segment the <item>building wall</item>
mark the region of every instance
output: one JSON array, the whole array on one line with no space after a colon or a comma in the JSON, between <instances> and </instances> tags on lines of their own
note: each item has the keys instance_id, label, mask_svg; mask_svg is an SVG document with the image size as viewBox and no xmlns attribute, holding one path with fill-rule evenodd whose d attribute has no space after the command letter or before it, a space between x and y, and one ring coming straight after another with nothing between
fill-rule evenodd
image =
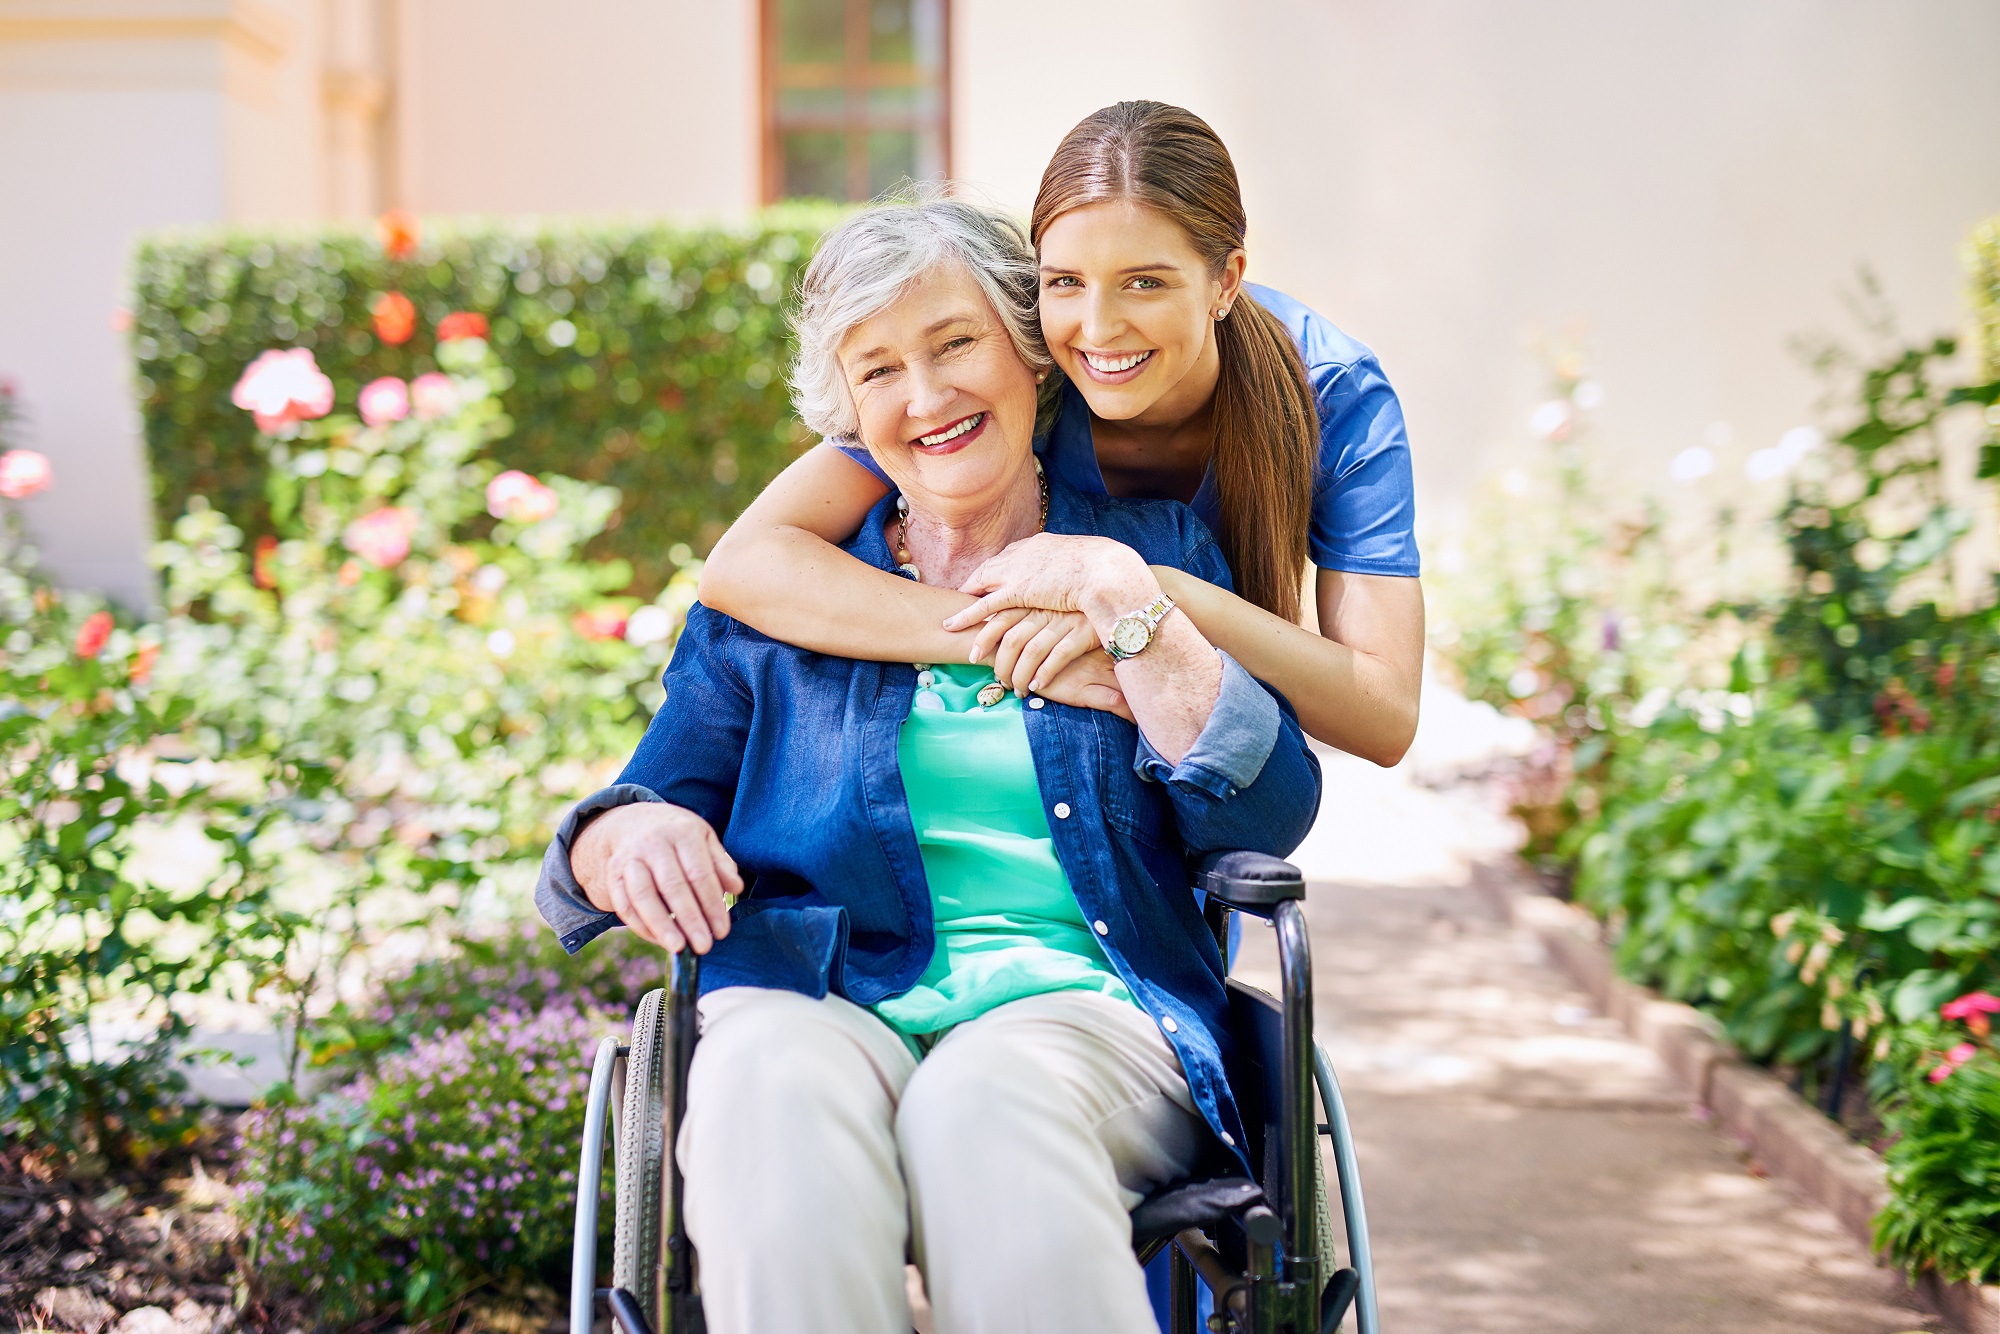
<instances>
[{"instance_id":1,"label":"building wall","mask_svg":"<svg viewBox=\"0 0 2000 1334\"><path fill-rule=\"evenodd\" d=\"M435 213L727 212L754 206L758 193L757 0L404 0L396 32L398 199L407 207Z\"/></svg>"},{"instance_id":2,"label":"building wall","mask_svg":"<svg viewBox=\"0 0 2000 1334\"><path fill-rule=\"evenodd\" d=\"M51 455L58 477L51 491L27 504L28 518L49 563L65 580L138 602L149 588L144 556L151 522L124 335L113 325L124 298L127 259L134 237L155 226L217 220L251 211L277 216L312 216L320 203L311 179L315 158L297 142L311 112L301 108L285 63L300 56L308 0L268 4L223 0L0 0L0 374L14 383L28 418L25 442Z\"/></svg>"}]
</instances>

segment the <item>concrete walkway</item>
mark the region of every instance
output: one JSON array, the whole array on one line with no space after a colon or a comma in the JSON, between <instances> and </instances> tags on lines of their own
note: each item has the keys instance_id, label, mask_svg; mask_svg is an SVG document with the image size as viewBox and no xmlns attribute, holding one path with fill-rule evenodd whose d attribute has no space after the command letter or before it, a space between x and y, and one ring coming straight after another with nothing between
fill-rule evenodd
<instances>
[{"instance_id":1,"label":"concrete walkway","mask_svg":"<svg viewBox=\"0 0 2000 1334\"><path fill-rule=\"evenodd\" d=\"M1753 1173L1737 1147L1709 1128L1652 1057L1584 1003L1531 939L1505 924L1481 877L1521 874L1511 854L1514 835L1490 786L1471 782L1428 788L1417 781L1481 749L1430 736L1405 769L1387 773L1342 756L1327 755L1327 796L1315 834L1297 856L1313 885L1307 904L1315 955L1318 1030L1338 1069L1355 1123L1374 1235L1384 1328L1391 1334L1736 1331L1776 1334L1884 1334L1941 1328L1892 1271L1882 1269L1824 1213ZM1237 975L1275 987L1270 932L1248 930Z\"/></svg>"}]
</instances>

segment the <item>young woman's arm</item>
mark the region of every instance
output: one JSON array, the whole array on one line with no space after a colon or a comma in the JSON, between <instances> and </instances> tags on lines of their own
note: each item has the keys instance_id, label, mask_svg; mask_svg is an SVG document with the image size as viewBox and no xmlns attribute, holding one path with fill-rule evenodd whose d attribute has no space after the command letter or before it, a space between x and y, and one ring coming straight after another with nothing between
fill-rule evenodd
<instances>
[{"instance_id":1,"label":"young woman's arm","mask_svg":"<svg viewBox=\"0 0 2000 1334\"><path fill-rule=\"evenodd\" d=\"M1154 566L1157 579L1208 641L1229 653L1255 677L1279 691L1291 702L1306 733L1327 744L1388 767L1400 761L1414 736L1418 714L1424 641L1424 608L1418 579L1317 571L1316 604L1319 634L1284 620L1203 579L1173 567ZM1020 606L1068 610L1091 575L1085 568L1043 559L1021 560L1026 548L1046 540L1031 537L976 571L971 586L985 595L950 622L980 631L981 642L993 640L1000 618ZM1067 642L1020 654L1016 677L1056 671L1072 649ZM1096 561L1103 552L1080 546L1081 561Z\"/></svg>"},{"instance_id":2,"label":"young woman's arm","mask_svg":"<svg viewBox=\"0 0 2000 1334\"><path fill-rule=\"evenodd\" d=\"M1414 737L1418 719L1424 645L1424 607L1419 579L1317 570L1316 603L1320 630L1318 634L1282 619L1229 592L1170 567L1154 567L1161 584L1210 640L1236 658L1251 674L1281 692L1292 703L1306 732L1324 743L1387 767L1399 763Z\"/></svg>"},{"instance_id":3,"label":"young woman's arm","mask_svg":"<svg viewBox=\"0 0 2000 1334\"><path fill-rule=\"evenodd\" d=\"M704 565L699 584L700 601L774 638L813 651L863 660L901 662L966 661L974 636L944 632L941 621L972 601L957 590L922 585L863 563L833 545L852 536L887 489L877 477L833 447L820 445L799 458L765 488L716 544Z\"/></svg>"},{"instance_id":4,"label":"young woman's arm","mask_svg":"<svg viewBox=\"0 0 2000 1334\"><path fill-rule=\"evenodd\" d=\"M887 490L879 478L835 448L821 445L794 462L766 487L717 543L704 565L698 591L702 603L781 641L832 655L884 662L947 662L996 660L996 675L1029 694L1031 673L1012 671L1014 658L1033 641L1045 645L1031 659L1041 664L1051 643L1069 639L1071 650L1034 674L1032 689L1058 702L1131 716L1110 665L1080 614L1057 618L1039 612L1015 611L995 618L994 634L1008 636L996 656L990 648L971 656L979 627L947 633L941 622L974 601L958 590L919 584L863 563L833 545L852 536Z\"/></svg>"}]
</instances>

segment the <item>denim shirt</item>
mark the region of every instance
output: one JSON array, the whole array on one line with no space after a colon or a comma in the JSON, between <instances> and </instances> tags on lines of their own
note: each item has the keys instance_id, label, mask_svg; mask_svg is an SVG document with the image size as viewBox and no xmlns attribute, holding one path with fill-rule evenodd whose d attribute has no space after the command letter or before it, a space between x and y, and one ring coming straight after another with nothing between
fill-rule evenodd
<instances>
[{"instance_id":1,"label":"denim shirt","mask_svg":"<svg viewBox=\"0 0 2000 1334\"><path fill-rule=\"evenodd\" d=\"M702 960L701 990L748 985L843 997L863 1007L908 990L929 964L935 947L931 902L899 769L898 736L916 690L913 665L843 659L786 645L699 605L692 612L663 680L667 696L618 781L567 813L543 862L536 904L571 953L620 920L591 907L572 873L568 852L587 819L609 808L636 801L666 801L693 810L713 826L746 880L728 933ZM1224 1072L1229 1053L1224 963L1200 914L1188 869L1191 855L1233 848L1285 856L1302 840L1317 812L1320 770L1288 705L1225 654L1222 692L1194 745L1178 765L1168 764L1131 723L1113 714L1030 697L1023 715L1058 858L1113 967L1177 1051L1196 1103L1218 1138L1240 1158L1244 1132ZM1050 477L1049 531L1102 535L1130 545L1150 564L1171 565L1227 587L1228 568L1206 528L1180 503L1087 496ZM895 568L882 529L894 495L880 503L845 549L878 569Z\"/></svg>"}]
</instances>

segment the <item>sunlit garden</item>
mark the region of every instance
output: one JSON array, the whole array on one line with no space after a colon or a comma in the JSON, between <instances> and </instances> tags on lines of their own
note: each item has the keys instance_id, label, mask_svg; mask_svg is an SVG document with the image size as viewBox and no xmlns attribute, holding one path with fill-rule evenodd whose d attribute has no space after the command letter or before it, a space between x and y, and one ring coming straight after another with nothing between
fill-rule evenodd
<instances>
[{"instance_id":1,"label":"sunlit garden","mask_svg":"<svg viewBox=\"0 0 2000 1334\"><path fill-rule=\"evenodd\" d=\"M1 629L0 1150L39 1240L27 1288L62 1291L78 1329L146 1304L269 1328L538 1328L562 1312L586 1051L660 978L660 955L616 936L572 961L537 920L528 895L555 817L610 777L649 719L706 548L807 438L785 402L786 300L826 215L781 209L740 227L443 228L393 214L372 227L157 235L135 255L128 336L153 477L159 608L150 616L55 586L13 505L70 478L8 438ZM1987 1282L2000 1262L2000 628L1990 565L2000 467L2000 229L1970 244L1971 337L1905 342L1878 328L1821 357L1831 398L1821 421L1747 461L1782 497L1769 513L1743 502L1728 460L1691 448L1660 500L1613 482L1585 349L1558 356L1536 436L1432 589L1434 659L1468 696L1536 724L1539 748L1504 775L1536 869L1607 924L1626 975L1712 1014L1730 1041L1887 1158L1892 1200L1875 1223L1879 1247L1908 1271ZM199 1097L205 1073L231 1066L215 1034L272 1034L248 1110Z\"/></svg>"}]
</instances>

